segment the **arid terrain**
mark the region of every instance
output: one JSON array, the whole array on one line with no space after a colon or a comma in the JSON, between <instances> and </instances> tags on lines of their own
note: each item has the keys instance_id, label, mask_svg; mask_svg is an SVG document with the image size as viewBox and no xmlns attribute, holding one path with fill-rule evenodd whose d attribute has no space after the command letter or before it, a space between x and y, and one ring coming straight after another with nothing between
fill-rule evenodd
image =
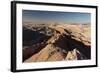
<instances>
[{"instance_id":1,"label":"arid terrain","mask_svg":"<svg viewBox=\"0 0 100 73\"><path fill-rule=\"evenodd\" d=\"M91 34L90 30L90 25L88 24L64 24L58 23L42 24L25 23L23 23L23 50L22 48L23 52L23 62L26 63L33 62L52 61L73 60L86 60L91 59L91 37L90 39Z\"/></svg>"}]
</instances>

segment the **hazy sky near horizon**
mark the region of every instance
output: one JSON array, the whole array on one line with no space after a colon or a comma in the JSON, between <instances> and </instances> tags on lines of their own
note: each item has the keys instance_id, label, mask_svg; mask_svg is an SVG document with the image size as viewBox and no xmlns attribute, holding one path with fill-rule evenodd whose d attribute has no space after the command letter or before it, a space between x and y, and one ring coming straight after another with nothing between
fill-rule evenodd
<instances>
[{"instance_id":1,"label":"hazy sky near horizon","mask_svg":"<svg viewBox=\"0 0 100 73\"><path fill-rule=\"evenodd\" d=\"M90 23L91 21L91 14L90 13L86 13L72 12L62 12L48 11L43 11L29 10L23 10L22 13L22 18L23 22L42 22L40 23L45 22L43 23L47 22L51 22L64 23Z\"/></svg>"}]
</instances>

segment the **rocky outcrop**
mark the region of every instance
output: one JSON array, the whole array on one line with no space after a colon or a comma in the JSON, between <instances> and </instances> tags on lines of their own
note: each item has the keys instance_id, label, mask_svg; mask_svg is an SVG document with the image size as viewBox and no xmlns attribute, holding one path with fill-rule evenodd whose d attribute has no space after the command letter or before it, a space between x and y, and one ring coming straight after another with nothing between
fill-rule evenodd
<instances>
[{"instance_id":1,"label":"rocky outcrop","mask_svg":"<svg viewBox=\"0 0 100 73\"><path fill-rule=\"evenodd\" d=\"M31 41L30 46L28 43L28 45L23 44L23 47L26 47L27 46L27 48L23 48L23 61L26 62L33 62L50 61L58 61L67 60L65 61L70 60L83 60L90 59L91 57L91 49L90 32L90 25L67 25L69 24L63 25L64 24L60 25L56 25L55 27L50 25L51 26L47 25L49 26L45 25L42 27L34 27L30 29L29 28L26 30L31 30L34 37L36 35L38 36L34 39L29 40ZM24 41L28 42L28 41L24 39ZM23 35L26 36L26 33Z\"/></svg>"}]
</instances>

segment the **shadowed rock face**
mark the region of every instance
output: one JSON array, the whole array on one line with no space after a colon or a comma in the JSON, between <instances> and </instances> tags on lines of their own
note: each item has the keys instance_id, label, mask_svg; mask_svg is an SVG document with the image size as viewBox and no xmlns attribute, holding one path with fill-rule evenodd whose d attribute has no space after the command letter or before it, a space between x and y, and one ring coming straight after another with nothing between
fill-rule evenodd
<instances>
[{"instance_id":1,"label":"shadowed rock face","mask_svg":"<svg viewBox=\"0 0 100 73\"><path fill-rule=\"evenodd\" d=\"M23 61L30 57L31 56L39 51L44 47L46 46L46 43L45 42L51 37L49 36L48 36L39 32L40 31L34 31L30 29L28 29L24 27L23 28Z\"/></svg>"},{"instance_id":2,"label":"shadowed rock face","mask_svg":"<svg viewBox=\"0 0 100 73\"><path fill-rule=\"evenodd\" d=\"M28 26L23 26L23 62L32 62L49 61L53 61L70 60L82 60L91 59L91 46L90 35L87 34L88 31L90 34L90 29L88 27L90 26L86 27L88 25L65 25L67 26L63 25L56 25L55 27L50 25L50 27L48 24L48 26L44 24L43 26L37 26L39 27L34 26L26 27ZM89 36L86 36L87 35Z\"/></svg>"}]
</instances>

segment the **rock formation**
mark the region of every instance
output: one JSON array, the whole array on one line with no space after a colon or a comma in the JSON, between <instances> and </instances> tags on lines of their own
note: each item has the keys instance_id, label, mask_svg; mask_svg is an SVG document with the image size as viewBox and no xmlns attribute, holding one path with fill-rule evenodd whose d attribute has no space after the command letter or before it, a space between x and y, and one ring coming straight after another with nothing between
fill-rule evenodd
<instances>
[{"instance_id":1,"label":"rock formation","mask_svg":"<svg viewBox=\"0 0 100 73\"><path fill-rule=\"evenodd\" d=\"M53 26L46 24L48 25L44 24L44 25L42 24L43 26L40 26L41 24L36 26L34 26L32 25L27 27L25 24L23 27L23 62L33 62L50 61L58 61L67 60L65 61L70 60L84 60L91 59L91 46L90 29L90 25L80 25L76 24L78 25L63 24L59 24L54 26L52 25Z\"/></svg>"}]
</instances>

